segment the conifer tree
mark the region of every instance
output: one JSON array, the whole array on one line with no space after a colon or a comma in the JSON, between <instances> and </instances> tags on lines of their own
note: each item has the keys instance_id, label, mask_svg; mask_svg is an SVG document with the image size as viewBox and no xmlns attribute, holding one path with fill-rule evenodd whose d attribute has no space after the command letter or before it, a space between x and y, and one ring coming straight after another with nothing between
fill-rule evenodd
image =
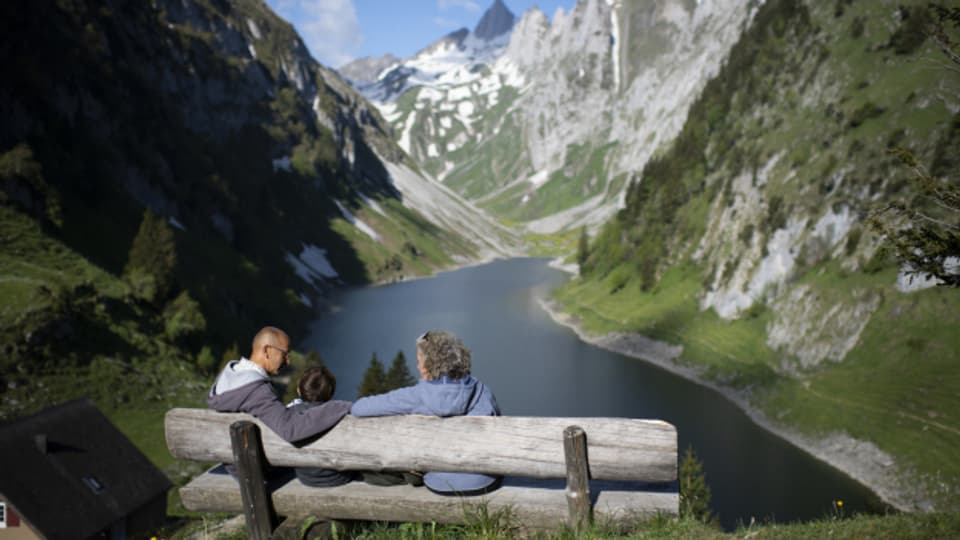
<instances>
[{"instance_id":1,"label":"conifer tree","mask_svg":"<svg viewBox=\"0 0 960 540\"><path fill-rule=\"evenodd\" d=\"M584 266L589 256L589 237L585 226L582 226L581 232L578 243L577 256L577 261L581 274L584 273Z\"/></svg>"},{"instance_id":2,"label":"conifer tree","mask_svg":"<svg viewBox=\"0 0 960 540\"><path fill-rule=\"evenodd\" d=\"M413 385L416 383L416 379L412 376L407 366L405 356L402 350L395 355L390 368L387 373L385 383L386 391Z\"/></svg>"},{"instance_id":3,"label":"conifer tree","mask_svg":"<svg viewBox=\"0 0 960 540\"><path fill-rule=\"evenodd\" d=\"M163 302L172 290L176 263L176 252L173 231L163 218L155 215L147 209L129 252L128 261L123 274L138 296L151 302Z\"/></svg>"},{"instance_id":4,"label":"conifer tree","mask_svg":"<svg viewBox=\"0 0 960 540\"><path fill-rule=\"evenodd\" d=\"M386 390L386 377L383 364L379 360L375 352L374 352L371 359L369 367L365 372L361 383L358 389L358 397L362 397L384 393Z\"/></svg>"},{"instance_id":5,"label":"conifer tree","mask_svg":"<svg viewBox=\"0 0 960 540\"><path fill-rule=\"evenodd\" d=\"M697 520L706 523L712 522L712 518L710 509L711 491L706 482L702 465L692 448L688 446L680 463L679 471L680 489L680 516Z\"/></svg>"}]
</instances>

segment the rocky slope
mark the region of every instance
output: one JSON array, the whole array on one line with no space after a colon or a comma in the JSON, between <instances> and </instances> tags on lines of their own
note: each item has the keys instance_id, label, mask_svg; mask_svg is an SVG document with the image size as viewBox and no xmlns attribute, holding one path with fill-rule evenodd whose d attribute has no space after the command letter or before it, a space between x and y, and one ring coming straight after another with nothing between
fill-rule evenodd
<instances>
[{"instance_id":1,"label":"rocky slope","mask_svg":"<svg viewBox=\"0 0 960 540\"><path fill-rule=\"evenodd\" d=\"M337 68L337 72L354 86L362 86L371 84L376 82L378 75L387 68L397 63L400 59L390 54L379 57L365 57L356 59L343 66Z\"/></svg>"}]
</instances>

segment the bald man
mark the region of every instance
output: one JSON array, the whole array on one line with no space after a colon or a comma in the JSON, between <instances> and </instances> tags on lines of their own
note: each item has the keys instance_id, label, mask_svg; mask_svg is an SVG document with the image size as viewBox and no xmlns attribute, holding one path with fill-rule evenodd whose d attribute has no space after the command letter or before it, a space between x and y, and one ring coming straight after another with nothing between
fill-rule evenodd
<instances>
[{"instance_id":1,"label":"bald man","mask_svg":"<svg viewBox=\"0 0 960 540\"><path fill-rule=\"evenodd\" d=\"M218 376L208 395L208 407L221 412L246 412L257 418L285 440L291 442L302 440L326 431L338 423L350 408L350 402L332 400L308 409L289 409L281 402L269 380L269 374L275 374L289 363L289 336L276 327L265 327L258 332L254 338L249 359L243 358L229 362Z\"/></svg>"}]
</instances>

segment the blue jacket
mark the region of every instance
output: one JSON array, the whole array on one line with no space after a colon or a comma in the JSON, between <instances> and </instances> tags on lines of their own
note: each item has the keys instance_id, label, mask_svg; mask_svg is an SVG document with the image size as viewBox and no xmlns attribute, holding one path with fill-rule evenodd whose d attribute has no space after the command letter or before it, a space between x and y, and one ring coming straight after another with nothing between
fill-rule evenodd
<instances>
[{"instance_id":1,"label":"blue jacket","mask_svg":"<svg viewBox=\"0 0 960 540\"><path fill-rule=\"evenodd\" d=\"M444 377L438 380L428 381L422 380L416 385L399 389L383 394L361 398L353 403L350 413L355 416L383 416L407 414L420 414L444 417L455 416L500 416L500 411L492 392L482 383L469 375L461 380L454 380ZM446 493L466 492L484 489L492 485L498 478L490 475L467 473L437 472L427 472L424 476L424 482L430 490Z\"/></svg>"}]
</instances>

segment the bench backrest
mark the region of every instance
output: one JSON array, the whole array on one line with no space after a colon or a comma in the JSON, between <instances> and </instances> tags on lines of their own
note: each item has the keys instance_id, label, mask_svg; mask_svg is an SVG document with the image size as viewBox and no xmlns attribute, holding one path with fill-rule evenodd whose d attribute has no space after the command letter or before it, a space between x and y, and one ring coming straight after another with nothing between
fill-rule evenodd
<instances>
[{"instance_id":1,"label":"bench backrest","mask_svg":"<svg viewBox=\"0 0 960 540\"><path fill-rule=\"evenodd\" d=\"M668 482L677 479L677 433L674 426L664 421L616 418L498 417L458 417L442 418L416 415L368 418L346 417L335 427L321 437L299 447L285 441L247 414L217 412L204 409L172 409L165 416L166 443L174 457L202 461L233 462L229 427L238 420L252 420L260 425L264 451L269 464L281 466L307 466L349 470L405 470L475 472L500 475L542 478L564 478L566 473L563 439L564 428L574 425L582 427L586 434L590 478L604 480Z\"/></svg>"}]
</instances>

